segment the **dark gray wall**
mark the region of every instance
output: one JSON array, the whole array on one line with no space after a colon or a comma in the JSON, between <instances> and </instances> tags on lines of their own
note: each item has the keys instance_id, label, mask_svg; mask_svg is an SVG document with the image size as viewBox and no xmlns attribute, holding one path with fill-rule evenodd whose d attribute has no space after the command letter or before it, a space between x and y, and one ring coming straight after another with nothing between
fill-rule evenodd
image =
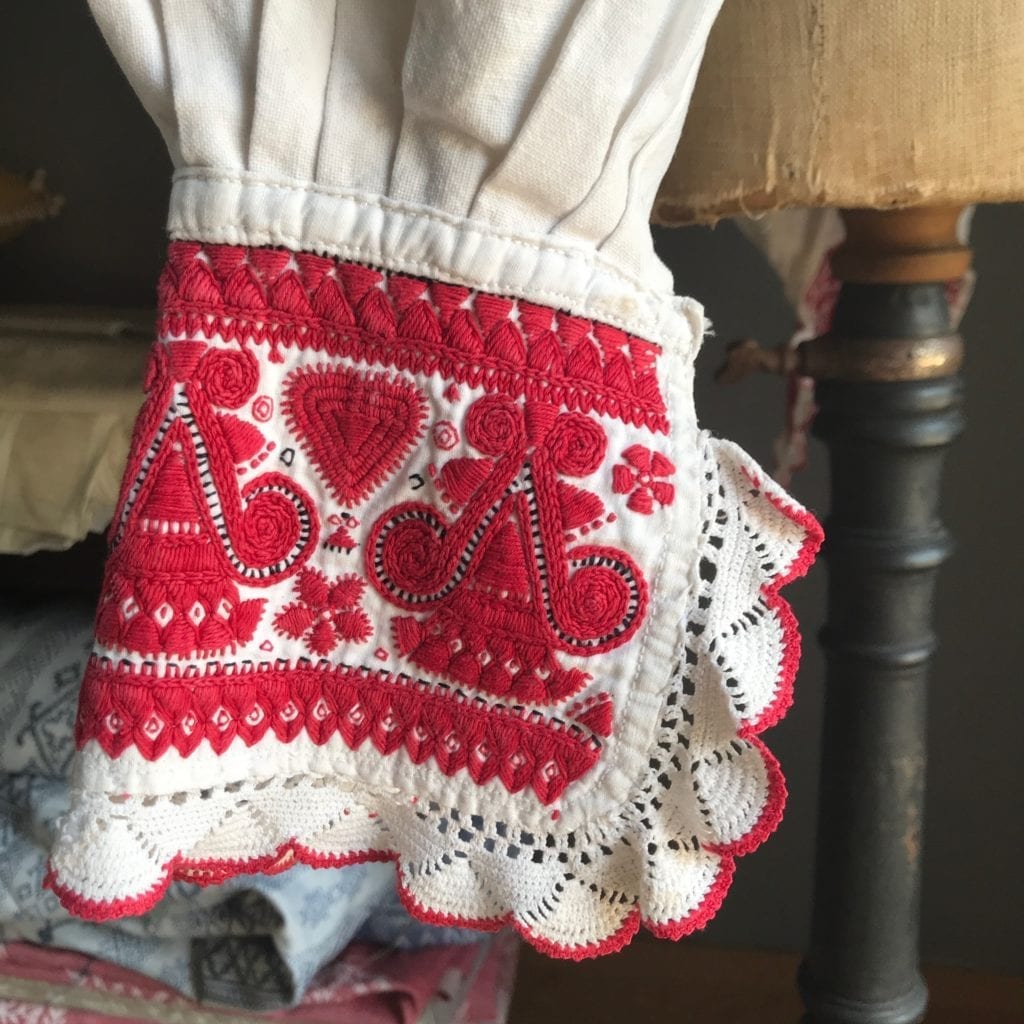
<instances>
[{"instance_id":1,"label":"dark gray wall","mask_svg":"<svg viewBox=\"0 0 1024 1024\"><path fill-rule=\"evenodd\" d=\"M1018 731L1024 722L1021 512L1024 484L1021 459L1024 301L1024 207L979 209L973 235L980 281L963 329L968 341L969 431L951 455L946 490L946 519L961 547L942 576L939 601L940 653L932 690L931 747L923 921L925 952L930 958L1009 970L1019 967L1024 934L1020 862L1024 847L1021 781L1024 776ZM0 46L0 166L27 171L41 165L68 202L61 217L0 248L0 301L152 305L164 244L162 232L169 166L161 142L103 47L81 0L25 0L5 7ZM709 942L790 949L802 947L808 927L822 666L813 638L823 621L824 567L788 590L804 628L806 652L793 711L767 738L784 763L791 791L788 814L777 836L740 866L733 894L707 932ZM768 268L732 225L659 233L659 247L675 272L677 288L704 301L716 328L699 362L698 409L705 425L736 440L764 462L782 417L782 383L761 378L721 391L710 380L727 339L748 333L772 343L788 335L793 319ZM827 461L815 445L810 466L793 487L797 498L823 514L827 506Z\"/></svg>"}]
</instances>

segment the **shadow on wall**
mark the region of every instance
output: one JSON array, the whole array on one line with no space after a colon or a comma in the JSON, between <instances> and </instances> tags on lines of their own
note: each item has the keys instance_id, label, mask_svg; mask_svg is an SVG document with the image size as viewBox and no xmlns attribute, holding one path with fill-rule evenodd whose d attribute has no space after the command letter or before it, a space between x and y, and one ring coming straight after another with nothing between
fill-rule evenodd
<instances>
[{"instance_id":1,"label":"shadow on wall","mask_svg":"<svg viewBox=\"0 0 1024 1024\"><path fill-rule=\"evenodd\" d=\"M1024 688L1019 686L1023 632L1017 620L1024 603L1024 561L1017 522L1024 491L1024 462L1013 448L1022 425L1024 290L1019 279L1024 207L979 210L974 232L980 283L963 327L968 343L968 432L950 455L944 517L960 542L959 553L942 573L938 603L942 646L933 679L923 922L926 957L1010 971L1017 969L1024 933L1019 852L1024 846L1019 780L1024 776L1016 725L1024 720ZM6 13L0 43L0 165L19 172L45 167L53 187L67 198L63 213L0 249L0 302L50 302L144 306L152 303L161 262L169 164L161 140L127 86L80 2L61 6L60 19L53 18L53 5L21 3ZM824 619L825 569L821 562L811 576L786 590L803 624L806 651L793 710L766 738L785 768L791 791L788 814L776 837L740 866L732 895L705 935L710 942L795 950L805 943L809 919L822 668L814 638ZM704 425L743 444L759 461L767 462L783 413L782 383L761 378L719 390L710 379L728 339L744 334L771 344L789 335L793 319L768 268L732 225L657 233L658 250L673 269L679 290L701 298L716 328L698 364L698 410ZM827 464L822 448L813 446L810 466L794 484L795 497L821 514L827 508Z\"/></svg>"}]
</instances>

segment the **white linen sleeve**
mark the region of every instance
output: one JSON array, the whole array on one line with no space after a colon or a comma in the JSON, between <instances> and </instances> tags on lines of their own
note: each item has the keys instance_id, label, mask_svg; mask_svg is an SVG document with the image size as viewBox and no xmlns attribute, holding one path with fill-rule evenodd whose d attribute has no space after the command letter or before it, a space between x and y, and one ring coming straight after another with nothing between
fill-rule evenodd
<instances>
[{"instance_id":1,"label":"white linen sleeve","mask_svg":"<svg viewBox=\"0 0 1024 1024\"><path fill-rule=\"evenodd\" d=\"M350 0L91 0L92 12L135 89L163 132L176 167L169 217L171 236L207 242L288 246L444 279L567 308L664 342L692 343L701 321L694 304L673 299L671 276L654 254L648 222L653 196L676 145L700 60L720 0L511 0L502 3L434 0L372 4Z\"/></svg>"}]
</instances>

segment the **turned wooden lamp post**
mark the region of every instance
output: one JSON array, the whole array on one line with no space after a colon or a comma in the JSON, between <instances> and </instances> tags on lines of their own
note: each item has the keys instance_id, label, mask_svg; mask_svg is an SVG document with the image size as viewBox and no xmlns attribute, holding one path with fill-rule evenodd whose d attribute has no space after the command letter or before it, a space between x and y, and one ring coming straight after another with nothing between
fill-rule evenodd
<instances>
[{"instance_id":1,"label":"turned wooden lamp post","mask_svg":"<svg viewBox=\"0 0 1024 1024\"><path fill-rule=\"evenodd\" d=\"M726 0L710 41L680 147L657 200L655 219L672 226L788 207L838 207L846 226L846 241L832 257L834 275L843 283L830 335L803 344L786 363L817 379L818 416L813 429L831 451L831 507L826 523L829 582L825 713L812 938L798 982L812 1024L910 1024L924 1019L927 994L918 969L919 862L925 755L926 670L934 645L931 617L935 575L950 546L937 511L944 450L962 429L961 339L951 330L945 283L963 276L971 254L956 238L957 217L966 204L1024 200L1024 0Z\"/></svg>"}]
</instances>

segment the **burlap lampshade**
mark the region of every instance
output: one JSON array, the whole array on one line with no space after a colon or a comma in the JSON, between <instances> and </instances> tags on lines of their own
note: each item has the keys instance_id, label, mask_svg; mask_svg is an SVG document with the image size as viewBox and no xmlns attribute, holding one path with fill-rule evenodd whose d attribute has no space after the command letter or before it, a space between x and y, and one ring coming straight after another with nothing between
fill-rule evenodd
<instances>
[{"instance_id":1,"label":"burlap lampshade","mask_svg":"<svg viewBox=\"0 0 1024 1024\"><path fill-rule=\"evenodd\" d=\"M793 206L888 207L927 204L957 205L1024 199L1024 3L1019 0L921 0L895 3L890 0L726 0L711 36L680 145L658 195L654 219L672 225Z\"/></svg>"}]
</instances>

